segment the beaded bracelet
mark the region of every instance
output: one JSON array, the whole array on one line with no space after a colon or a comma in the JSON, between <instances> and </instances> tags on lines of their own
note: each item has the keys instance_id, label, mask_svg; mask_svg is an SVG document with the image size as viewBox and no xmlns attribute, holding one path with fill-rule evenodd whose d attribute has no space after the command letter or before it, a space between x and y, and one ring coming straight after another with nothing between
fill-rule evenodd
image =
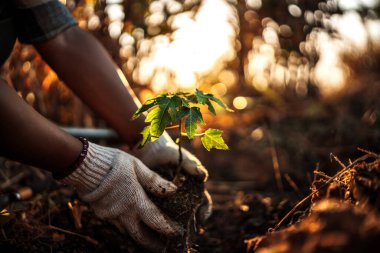
<instances>
[{"instance_id":1,"label":"beaded bracelet","mask_svg":"<svg viewBox=\"0 0 380 253\"><path fill-rule=\"evenodd\" d=\"M89 145L87 139L82 137L77 138L80 140L83 146L82 145L82 150L81 152L75 161L71 166L66 169L59 171L53 173L53 177L57 180L63 179L64 178L69 175L77 169L83 162L83 161L86 157L88 150Z\"/></svg>"}]
</instances>

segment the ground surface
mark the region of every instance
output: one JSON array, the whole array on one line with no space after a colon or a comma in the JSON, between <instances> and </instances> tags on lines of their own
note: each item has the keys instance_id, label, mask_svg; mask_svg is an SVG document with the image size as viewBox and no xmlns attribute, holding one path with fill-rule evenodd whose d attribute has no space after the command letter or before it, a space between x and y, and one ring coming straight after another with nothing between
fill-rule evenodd
<instances>
[{"instance_id":1,"label":"ground surface","mask_svg":"<svg viewBox=\"0 0 380 253\"><path fill-rule=\"evenodd\" d=\"M214 213L196 238L197 250L201 252L246 252L248 247L251 252L257 246L256 252L335 252L370 252L373 247L379 247L380 221L378 216L379 204L379 196L380 160L373 154L361 158L358 162L336 174L334 180L322 173L316 174L312 189L315 194L289 216L278 230L268 234L268 229L276 227L280 221L300 200L292 193L286 193L282 196L278 193L249 192L250 182L233 183L210 181L207 185L214 198ZM3 252L147 252L133 243L129 237L120 233L114 226L95 217L93 213L84 203L76 202L76 194L72 189L52 183L48 189L28 200L14 204L10 216L1 216L1 234L0 245ZM33 173L39 171L28 168L31 173L18 183L32 184L35 180L51 180L45 174ZM27 168L15 163L5 162L5 165L13 168L17 176ZM80 220L75 213L82 209L82 215ZM82 223L82 228L75 223Z\"/></svg>"}]
</instances>

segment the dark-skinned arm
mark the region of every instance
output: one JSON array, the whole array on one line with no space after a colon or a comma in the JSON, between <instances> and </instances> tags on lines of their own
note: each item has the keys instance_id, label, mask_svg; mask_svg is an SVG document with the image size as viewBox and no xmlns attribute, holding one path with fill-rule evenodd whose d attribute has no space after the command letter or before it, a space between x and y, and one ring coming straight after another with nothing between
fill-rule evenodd
<instances>
[{"instance_id":1,"label":"dark-skinned arm","mask_svg":"<svg viewBox=\"0 0 380 253\"><path fill-rule=\"evenodd\" d=\"M64 132L54 124L42 116L31 107L21 98L17 94L14 89L10 87L0 78L0 151L1 155L15 160L51 171L54 173L60 172L72 166L82 150L82 143L77 139L69 135Z\"/></svg>"},{"instance_id":2,"label":"dark-skinned arm","mask_svg":"<svg viewBox=\"0 0 380 253\"><path fill-rule=\"evenodd\" d=\"M91 34L76 27L71 27L52 39L45 42L34 45L43 58L74 93L86 104L102 117L119 135L125 142L131 146L135 145L140 138L139 134L145 125L143 118L131 122L131 118L133 114L137 109L136 100L130 88L125 86L117 73L115 65L109 55L104 48Z\"/></svg>"},{"instance_id":3,"label":"dark-skinned arm","mask_svg":"<svg viewBox=\"0 0 380 253\"><path fill-rule=\"evenodd\" d=\"M135 97L129 86L125 86L117 73L116 68L110 57L104 48L93 36L77 27L72 27L47 42L34 45L46 61L56 72L61 79L88 105L110 124L111 127L115 129L125 142L132 147L141 139L140 132L145 127L144 116L132 122L131 118L140 103ZM177 163L178 157L178 146L173 141L168 134L164 134L159 141L146 145L145 148L133 153L147 165L152 168L161 164ZM207 172L199 160L188 151L183 151L183 165L185 170L192 175L196 175L204 179L207 178Z\"/></svg>"}]
</instances>

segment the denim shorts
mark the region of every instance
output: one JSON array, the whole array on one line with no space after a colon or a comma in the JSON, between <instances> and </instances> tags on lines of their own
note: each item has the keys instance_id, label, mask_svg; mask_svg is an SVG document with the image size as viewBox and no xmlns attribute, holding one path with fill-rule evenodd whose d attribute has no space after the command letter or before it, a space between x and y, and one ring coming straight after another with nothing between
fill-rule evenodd
<instances>
[{"instance_id":1,"label":"denim shorts","mask_svg":"<svg viewBox=\"0 0 380 253\"><path fill-rule=\"evenodd\" d=\"M32 1L28 0L9 0L14 3L14 20L17 36L20 42L25 43L36 43L45 41L53 37L68 28L77 25L76 21L72 16L66 7L57 0L36 0Z\"/></svg>"},{"instance_id":2,"label":"denim shorts","mask_svg":"<svg viewBox=\"0 0 380 253\"><path fill-rule=\"evenodd\" d=\"M77 25L76 21L72 16L66 7L57 0L0 0L0 21L11 19L15 30L14 32L17 36L20 42L25 43L36 43L45 41L53 37L68 28Z\"/></svg>"}]
</instances>

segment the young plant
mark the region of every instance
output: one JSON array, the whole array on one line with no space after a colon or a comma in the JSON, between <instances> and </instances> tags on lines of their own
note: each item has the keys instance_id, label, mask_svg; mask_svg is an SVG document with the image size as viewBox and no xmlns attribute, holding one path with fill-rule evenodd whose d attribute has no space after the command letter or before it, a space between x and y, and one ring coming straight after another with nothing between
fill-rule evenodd
<instances>
[{"instance_id":1,"label":"young plant","mask_svg":"<svg viewBox=\"0 0 380 253\"><path fill-rule=\"evenodd\" d=\"M200 136L203 145L209 152L212 148L224 150L229 149L222 137L223 130L209 128L204 133L196 133L199 124L205 125L200 107L202 105L206 105L209 111L216 116L216 112L213 103L228 111L232 111L226 104L212 94L203 92L197 89L194 93L182 92L161 94L154 98L148 100L133 114L133 119L138 118L141 114L150 110L147 115L145 122L151 123L142 130L142 140L139 147L143 147L147 142L156 140L164 133L165 129L170 128L178 127L179 136L176 141L179 147L179 151L178 168L176 174L177 175L181 167L182 159L182 138L186 137L192 139L196 136Z\"/></svg>"}]
</instances>

